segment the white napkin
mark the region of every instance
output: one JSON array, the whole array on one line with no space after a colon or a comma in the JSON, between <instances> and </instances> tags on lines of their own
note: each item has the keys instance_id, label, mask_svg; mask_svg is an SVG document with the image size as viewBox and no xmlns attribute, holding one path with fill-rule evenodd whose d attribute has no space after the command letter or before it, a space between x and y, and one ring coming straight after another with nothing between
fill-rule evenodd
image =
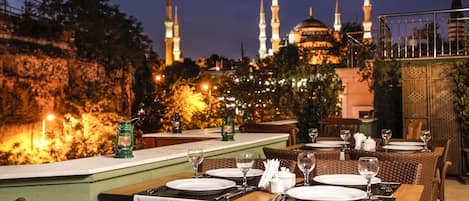
<instances>
[{"instance_id":1,"label":"white napkin","mask_svg":"<svg viewBox=\"0 0 469 201\"><path fill-rule=\"evenodd\" d=\"M263 162L264 164L265 169L263 174L258 184L258 187L266 189L268 186L270 181L277 172L280 165L280 163L278 159L270 159L268 160Z\"/></svg>"},{"instance_id":2,"label":"white napkin","mask_svg":"<svg viewBox=\"0 0 469 201\"><path fill-rule=\"evenodd\" d=\"M366 139L366 136L362 133L356 133L354 134L355 144L355 149L358 150L362 149L362 145Z\"/></svg>"},{"instance_id":3,"label":"white napkin","mask_svg":"<svg viewBox=\"0 0 469 201\"><path fill-rule=\"evenodd\" d=\"M191 199L181 198L163 197L157 196L139 195L134 195L133 200L134 201L200 201L202 200Z\"/></svg>"},{"instance_id":4,"label":"white napkin","mask_svg":"<svg viewBox=\"0 0 469 201\"><path fill-rule=\"evenodd\" d=\"M364 145L363 150L368 151L375 152L376 150L376 141L370 137L369 137L364 141Z\"/></svg>"}]
</instances>

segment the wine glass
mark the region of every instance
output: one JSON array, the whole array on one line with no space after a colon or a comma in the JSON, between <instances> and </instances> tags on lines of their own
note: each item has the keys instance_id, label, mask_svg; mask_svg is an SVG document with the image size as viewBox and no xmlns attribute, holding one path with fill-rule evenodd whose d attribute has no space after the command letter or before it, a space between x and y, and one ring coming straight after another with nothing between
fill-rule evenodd
<instances>
[{"instance_id":1,"label":"wine glass","mask_svg":"<svg viewBox=\"0 0 469 201\"><path fill-rule=\"evenodd\" d=\"M342 138L344 140L344 144L343 149L346 150L347 150L347 146L346 141L348 141L350 139L351 135L350 130L346 129L342 129L344 130L340 130L340 134L341 140Z\"/></svg>"},{"instance_id":2,"label":"wine glass","mask_svg":"<svg viewBox=\"0 0 469 201\"><path fill-rule=\"evenodd\" d=\"M367 181L367 190L366 190L368 197L368 199L374 199L374 197L371 191L371 182L372 178L376 176L379 170L379 165L378 158L374 157L360 157L358 163L358 170L360 175L364 177Z\"/></svg>"},{"instance_id":3,"label":"wine glass","mask_svg":"<svg viewBox=\"0 0 469 201\"><path fill-rule=\"evenodd\" d=\"M300 152L297 157L297 165L299 169L303 172L304 176L304 186L308 186L309 184L309 175L311 172L315 167L316 161L315 154L311 152Z\"/></svg>"},{"instance_id":4,"label":"wine glass","mask_svg":"<svg viewBox=\"0 0 469 201\"><path fill-rule=\"evenodd\" d=\"M310 138L312 143L315 143L316 141L316 139L318 136L319 135L318 130L317 128L309 128L308 130L308 134Z\"/></svg>"},{"instance_id":5,"label":"wine glass","mask_svg":"<svg viewBox=\"0 0 469 201\"><path fill-rule=\"evenodd\" d=\"M243 175L243 183L241 188L245 190L245 191L248 190L247 178L247 174L248 172L252 167L254 163L254 154L252 153L250 153L246 152L248 153L243 153L239 154L236 158L236 166L242 171Z\"/></svg>"},{"instance_id":6,"label":"wine glass","mask_svg":"<svg viewBox=\"0 0 469 201\"><path fill-rule=\"evenodd\" d=\"M424 143L424 149L421 150L424 152L429 152L432 150L428 149L428 141L430 141L432 137L430 131L428 130L423 130L421 135L420 137L421 139Z\"/></svg>"},{"instance_id":7,"label":"wine glass","mask_svg":"<svg viewBox=\"0 0 469 201\"><path fill-rule=\"evenodd\" d=\"M198 178L198 166L202 163L204 155L204 153L202 149L188 149L187 153L188 159L188 160L191 164L194 170L194 174L193 178Z\"/></svg>"},{"instance_id":8,"label":"wine glass","mask_svg":"<svg viewBox=\"0 0 469 201\"><path fill-rule=\"evenodd\" d=\"M392 133L391 129L382 129L381 132L381 136L383 139L383 145L387 145L388 144L391 137L392 137Z\"/></svg>"}]
</instances>

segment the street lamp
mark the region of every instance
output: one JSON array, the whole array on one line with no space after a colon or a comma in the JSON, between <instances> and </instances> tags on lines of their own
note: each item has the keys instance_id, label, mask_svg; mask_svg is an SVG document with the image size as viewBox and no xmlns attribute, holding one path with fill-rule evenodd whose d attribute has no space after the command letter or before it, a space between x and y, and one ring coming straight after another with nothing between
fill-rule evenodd
<instances>
[{"instance_id":1,"label":"street lamp","mask_svg":"<svg viewBox=\"0 0 469 201\"><path fill-rule=\"evenodd\" d=\"M203 85L202 83L202 88L204 91L208 91L208 100L209 114L211 111L211 100L212 88L209 84L205 83ZM217 88L217 86L213 86L213 89L216 90Z\"/></svg>"},{"instance_id":2,"label":"street lamp","mask_svg":"<svg viewBox=\"0 0 469 201\"><path fill-rule=\"evenodd\" d=\"M43 118L42 125L42 132L41 139L42 137L41 142L41 147L44 147L45 143L45 138L46 124L46 120L51 121L55 119L55 116L53 114L49 114L49 116L48 114L44 120Z\"/></svg>"}]
</instances>

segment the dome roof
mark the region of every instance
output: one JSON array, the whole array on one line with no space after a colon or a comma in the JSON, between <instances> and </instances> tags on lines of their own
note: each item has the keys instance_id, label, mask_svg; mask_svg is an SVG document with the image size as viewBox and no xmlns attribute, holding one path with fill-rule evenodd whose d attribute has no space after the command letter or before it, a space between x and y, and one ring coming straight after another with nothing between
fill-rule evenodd
<instances>
[{"instance_id":1,"label":"dome roof","mask_svg":"<svg viewBox=\"0 0 469 201\"><path fill-rule=\"evenodd\" d=\"M296 30L304 28L328 28L324 23L318 20L313 17L309 17L309 18L304 20L295 26L294 29Z\"/></svg>"}]
</instances>

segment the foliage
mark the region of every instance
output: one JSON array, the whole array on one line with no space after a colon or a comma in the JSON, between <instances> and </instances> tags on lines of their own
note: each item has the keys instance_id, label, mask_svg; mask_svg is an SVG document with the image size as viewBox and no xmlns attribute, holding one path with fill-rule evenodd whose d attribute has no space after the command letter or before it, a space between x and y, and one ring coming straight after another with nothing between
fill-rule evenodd
<instances>
[{"instance_id":1,"label":"foliage","mask_svg":"<svg viewBox=\"0 0 469 201\"><path fill-rule=\"evenodd\" d=\"M85 1L77 0L45 0L35 6L36 11L40 16L48 18L53 23L64 27L73 31L75 40L74 41L77 48L77 53L79 57L87 60L95 60L111 69L118 68L131 64L135 68L143 65L145 58L145 54L150 51L151 40L144 34L142 24L133 17L128 16L120 11L118 7L109 5L108 0Z\"/></svg>"},{"instance_id":2,"label":"foliage","mask_svg":"<svg viewBox=\"0 0 469 201\"><path fill-rule=\"evenodd\" d=\"M106 102L101 102L96 104L88 103L83 107L79 107L80 114L76 115L68 113L60 121L64 123L52 129L51 133L47 133L47 137L44 146L37 146L32 149L24 143L19 142L15 143L11 149L7 151L0 151L0 165L9 165L34 164L56 162L65 160L109 154L113 152L113 145L115 140L116 130L116 126L123 117L115 113L105 111L101 108L105 108Z\"/></svg>"},{"instance_id":3,"label":"foliage","mask_svg":"<svg viewBox=\"0 0 469 201\"><path fill-rule=\"evenodd\" d=\"M293 111L297 117L298 123L297 125L300 129L299 141L307 141L307 129L313 127L319 128L319 120L324 118L340 116L341 112L340 107L339 93L343 90L342 82L331 65L324 64L322 65L310 65L303 61L297 66L295 73L295 77L293 81L293 97L292 95Z\"/></svg>"},{"instance_id":4,"label":"foliage","mask_svg":"<svg viewBox=\"0 0 469 201\"><path fill-rule=\"evenodd\" d=\"M461 131L464 136L469 139L469 60L468 60L462 64L455 65L455 69L453 73L453 78L456 85L455 94L456 94L455 109L458 118ZM466 144L466 147L469 146L469 144Z\"/></svg>"}]
</instances>

